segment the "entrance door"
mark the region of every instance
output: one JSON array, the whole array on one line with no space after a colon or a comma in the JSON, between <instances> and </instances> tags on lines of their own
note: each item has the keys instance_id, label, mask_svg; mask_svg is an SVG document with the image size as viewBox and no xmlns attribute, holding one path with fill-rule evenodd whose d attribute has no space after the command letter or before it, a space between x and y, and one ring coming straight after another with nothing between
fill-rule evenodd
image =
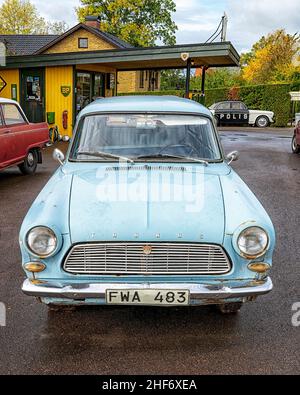
<instances>
[{"instance_id":1,"label":"entrance door","mask_svg":"<svg viewBox=\"0 0 300 395\"><path fill-rule=\"evenodd\" d=\"M80 71L76 73L76 115L85 107L90 103L100 97L105 97L105 75L101 73L96 73Z\"/></svg>"},{"instance_id":2,"label":"entrance door","mask_svg":"<svg viewBox=\"0 0 300 395\"><path fill-rule=\"evenodd\" d=\"M29 121L34 123L45 122L45 72L43 68L35 68L33 69L25 69L21 71L21 104L24 111Z\"/></svg>"}]
</instances>

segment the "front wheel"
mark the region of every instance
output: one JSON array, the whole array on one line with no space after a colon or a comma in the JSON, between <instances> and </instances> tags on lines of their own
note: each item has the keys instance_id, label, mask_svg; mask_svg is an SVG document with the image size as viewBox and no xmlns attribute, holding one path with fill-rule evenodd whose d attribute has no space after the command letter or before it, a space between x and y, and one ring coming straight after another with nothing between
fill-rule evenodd
<instances>
[{"instance_id":1,"label":"front wheel","mask_svg":"<svg viewBox=\"0 0 300 395\"><path fill-rule=\"evenodd\" d=\"M219 310L222 314L237 314L241 309L243 305L243 303L241 302L238 302L234 303L229 303L217 306Z\"/></svg>"},{"instance_id":2,"label":"front wheel","mask_svg":"<svg viewBox=\"0 0 300 395\"><path fill-rule=\"evenodd\" d=\"M296 139L296 135L294 135L292 141L292 152L296 154L299 154L300 152L300 147L297 143Z\"/></svg>"},{"instance_id":3,"label":"front wheel","mask_svg":"<svg viewBox=\"0 0 300 395\"><path fill-rule=\"evenodd\" d=\"M260 128L264 128L268 127L270 123L268 118L265 116L259 116L256 120L256 126Z\"/></svg>"},{"instance_id":4,"label":"front wheel","mask_svg":"<svg viewBox=\"0 0 300 395\"><path fill-rule=\"evenodd\" d=\"M29 151L23 163L18 166L23 175L32 175L36 172L38 161L38 154L36 150L32 150L34 151Z\"/></svg>"}]
</instances>

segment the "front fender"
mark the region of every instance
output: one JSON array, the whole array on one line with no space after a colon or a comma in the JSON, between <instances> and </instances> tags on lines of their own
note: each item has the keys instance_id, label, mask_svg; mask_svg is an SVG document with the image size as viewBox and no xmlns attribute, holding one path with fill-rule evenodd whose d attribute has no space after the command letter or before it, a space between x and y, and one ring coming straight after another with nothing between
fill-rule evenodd
<instances>
[{"instance_id":1,"label":"front fender","mask_svg":"<svg viewBox=\"0 0 300 395\"><path fill-rule=\"evenodd\" d=\"M229 236L234 244L235 239L238 232L246 228L253 226L258 226L264 229L269 234L269 246L266 255L270 263L271 262L276 240L275 230L272 221L262 205L254 194L235 172L233 170L229 175L220 177L222 187L225 213L225 239Z\"/></svg>"},{"instance_id":2,"label":"front fender","mask_svg":"<svg viewBox=\"0 0 300 395\"><path fill-rule=\"evenodd\" d=\"M25 218L21 227L20 234L20 240L22 241L29 230L36 226L47 226L51 228L54 226L61 235L68 234L70 233L69 224L69 202L73 176L70 174L64 174L59 168L38 196L32 205Z\"/></svg>"}]
</instances>

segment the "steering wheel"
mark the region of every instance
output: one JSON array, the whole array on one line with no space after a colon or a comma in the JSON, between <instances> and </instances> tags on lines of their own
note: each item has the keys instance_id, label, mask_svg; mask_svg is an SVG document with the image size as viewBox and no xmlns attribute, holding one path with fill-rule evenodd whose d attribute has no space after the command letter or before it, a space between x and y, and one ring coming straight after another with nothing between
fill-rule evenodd
<instances>
[{"instance_id":1,"label":"steering wheel","mask_svg":"<svg viewBox=\"0 0 300 395\"><path fill-rule=\"evenodd\" d=\"M199 155L199 154L196 149L192 145L188 144L171 144L164 147L159 151L158 155L162 155L164 151L165 151L169 148L176 147L187 147L191 149L187 155L187 156L191 156L191 155L194 151L198 157Z\"/></svg>"}]
</instances>

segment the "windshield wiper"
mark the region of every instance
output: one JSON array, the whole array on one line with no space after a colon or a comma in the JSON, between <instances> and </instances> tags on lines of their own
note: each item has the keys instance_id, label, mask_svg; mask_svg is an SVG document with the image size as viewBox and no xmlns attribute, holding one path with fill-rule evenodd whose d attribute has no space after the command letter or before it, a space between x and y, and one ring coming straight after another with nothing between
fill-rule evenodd
<instances>
[{"instance_id":1,"label":"windshield wiper","mask_svg":"<svg viewBox=\"0 0 300 395\"><path fill-rule=\"evenodd\" d=\"M104 152L99 151L95 152L85 151L80 151L76 153L78 154L76 155L81 155L92 156L102 158L107 158L118 159L124 161L131 162L129 163L134 163L134 160L131 159L126 157Z\"/></svg>"},{"instance_id":2,"label":"windshield wiper","mask_svg":"<svg viewBox=\"0 0 300 395\"><path fill-rule=\"evenodd\" d=\"M167 158L171 158L178 159L187 160L195 162L204 164L204 165L208 166L209 162L205 160L201 159L194 158L177 155L163 154L153 154L151 155L143 155L136 158L137 159L144 159Z\"/></svg>"}]
</instances>

